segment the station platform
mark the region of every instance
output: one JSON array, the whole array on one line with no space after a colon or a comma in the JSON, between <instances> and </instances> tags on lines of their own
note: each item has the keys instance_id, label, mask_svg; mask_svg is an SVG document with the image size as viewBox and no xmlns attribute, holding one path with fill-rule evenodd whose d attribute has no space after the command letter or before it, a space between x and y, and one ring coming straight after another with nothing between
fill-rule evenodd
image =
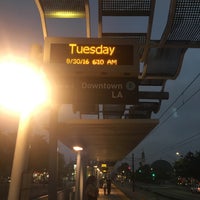
<instances>
[{"instance_id":1,"label":"station platform","mask_svg":"<svg viewBox=\"0 0 200 200\"><path fill-rule=\"evenodd\" d=\"M111 191L110 195L104 195L104 193L103 188L100 188L99 191L99 195L98 200L130 200L130 198L129 198L119 189L114 185L112 183Z\"/></svg>"}]
</instances>

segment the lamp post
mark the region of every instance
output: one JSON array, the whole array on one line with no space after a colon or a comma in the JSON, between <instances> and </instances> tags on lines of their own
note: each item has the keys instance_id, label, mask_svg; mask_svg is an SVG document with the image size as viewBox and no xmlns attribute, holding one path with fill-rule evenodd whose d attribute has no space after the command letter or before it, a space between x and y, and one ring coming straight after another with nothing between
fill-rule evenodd
<instances>
[{"instance_id":1,"label":"lamp post","mask_svg":"<svg viewBox=\"0 0 200 200\"><path fill-rule=\"evenodd\" d=\"M178 152L175 153L177 154L175 155L180 156L180 153Z\"/></svg>"},{"instance_id":2,"label":"lamp post","mask_svg":"<svg viewBox=\"0 0 200 200\"><path fill-rule=\"evenodd\" d=\"M30 116L25 115L21 115L19 124L17 137L14 155L13 166L12 165L11 181L9 189L8 198L8 200L16 200L20 199L20 192L22 181L23 173L24 173L26 169L25 168L27 160L28 144L29 131L31 119Z\"/></svg>"},{"instance_id":3,"label":"lamp post","mask_svg":"<svg viewBox=\"0 0 200 200\"><path fill-rule=\"evenodd\" d=\"M77 152L77 156L76 169L76 178L75 193L75 200L82 200L79 198L83 195L81 195L80 186L80 182L81 166L81 152L83 149L83 148L78 146L74 146L73 149Z\"/></svg>"},{"instance_id":4,"label":"lamp post","mask_svg":"<svg viewBox=\"0 0 200 200\"><path fill-rule=\"evenodd\" d=\"M37 106L43 104L47 99L47 86L44 79L41 75L37 68L33 66L25 60L19 58L9 57L4 60L0 59L0 105L12 111L19 113L20 117L18 128L15 150L13 163L12 167L11 180L8 196L8 200L20 200L20 191L22 183L23 174L25 170L28 148L28 140L31 120L33 112Z\"/></svg>"},{"instance_id":5,"label":"lamp post","mask_svg":"<svg viewBox=\"0 0 200 200\"><path fill-rule=\"evenodd\" d=\"M178 152L176 152L176 156L177 156L181 158L183 158L183 155Z\"/></svg>"}]
</instances>

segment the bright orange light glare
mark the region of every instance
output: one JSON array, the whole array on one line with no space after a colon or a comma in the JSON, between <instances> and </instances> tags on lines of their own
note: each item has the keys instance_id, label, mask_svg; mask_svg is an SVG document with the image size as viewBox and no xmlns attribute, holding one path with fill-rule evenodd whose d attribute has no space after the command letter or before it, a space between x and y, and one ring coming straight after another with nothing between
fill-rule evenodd
<instances>
[{"instance_id":1,"label":"bright orange light glare","mask_svg":"<svg viewBox=\"0 0 200 200\"><path fill-rule=\"evenodd\" d=\"M14 59L8 58L10 59L1 60L0 63L0 105L6 108L15 112L30 112L38 106L46 102L48 98L48 88L47 83L43 74L38 70L31 65L31 64L24 60L16 58Z\"/></svg>"}]
</instances>

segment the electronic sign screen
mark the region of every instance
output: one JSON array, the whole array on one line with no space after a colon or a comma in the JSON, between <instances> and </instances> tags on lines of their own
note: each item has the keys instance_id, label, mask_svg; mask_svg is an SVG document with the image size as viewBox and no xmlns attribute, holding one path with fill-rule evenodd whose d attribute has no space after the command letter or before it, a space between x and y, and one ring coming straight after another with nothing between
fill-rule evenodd
<instances>
[{"instance_id":1,"label":"electronic sign screen","mask_svg":"<svg viewBox=\"0 0 200 200\"><path fill-rule=\"evenodd\" d=\"M87 44L83 45L76 43L71 43L63 44L55 43L51 45L50 63L64 63L68 65L90 65L94 66L97 65L101 66L108 65L118 66L123 65L133 65L134 60L132 59L134 52L133 46L131 45L101 45L91 45Z\"/></svg>"},{"instance_id":2,"label":"electronic sign screen","mask_svg":"<svg viewBox=\"0 0 200 200\"><path fill-rule=\"evenodd\" d=\"M123 67L123 69L129 70L133 70L138 76L139 66L139 60L137 54L138 46L136 41L132 39L118 38L61 38L47 37L45 40L44 56L44 60L45 64L53 65L58 68L61 67L67 69L78 69L85 68L93 69L98 66L98 70L102 68L106 69L110 68L114 69Z\"/></svg>"}]
</instances>

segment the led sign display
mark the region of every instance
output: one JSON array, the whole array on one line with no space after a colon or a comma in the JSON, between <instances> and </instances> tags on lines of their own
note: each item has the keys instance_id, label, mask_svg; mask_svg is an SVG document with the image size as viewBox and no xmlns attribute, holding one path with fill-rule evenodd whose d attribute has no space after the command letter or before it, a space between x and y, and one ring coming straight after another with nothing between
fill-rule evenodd
<instances>
[{"instance_id":1,"label":"led sign display","mask_svg":"<svg viewBox=\"0 0 200 200\"><path fill-rule=\"evenodd\" d=\"M51 49L50 62L53 63L64 63L68 65L85 65L96 66L94 65L100 66L111 65L109 66L131 65L135 64L134 63L133 56L134 50L132 45L122 45L124 46L116 45L91 45L85 44L87 45L81 45L77 43L71 43L63 44L56 43L52 44L51 45Z\"/></svg>"},{"instance_id":2,"label":"led sign display","mask_svg":"<svg viewBox=\"0 0 200 200\"><path fill-rule=\"evenodd\" d=\"M47 66L48 64L56 68L74 69L87 68L92 69L97 68L97 70L110 68L112 69L123 68L128 72L132 70L138 75L139 69L139 61L137 53L138 47L137 43L134 39L116 38L60 38L48 37L45 39L44 52L44 62Z\"/></svg>"},{"instance_id":3,"label":"led sign display","mask_svg":"<svg viewBox=\"0 0 200 200\"><path fill-rule=\"evenodd\" d=\"M101 166L102 168L106 168L107 166L107 164L106 163L102 163Z\"/></svg>"}]
</instances>

